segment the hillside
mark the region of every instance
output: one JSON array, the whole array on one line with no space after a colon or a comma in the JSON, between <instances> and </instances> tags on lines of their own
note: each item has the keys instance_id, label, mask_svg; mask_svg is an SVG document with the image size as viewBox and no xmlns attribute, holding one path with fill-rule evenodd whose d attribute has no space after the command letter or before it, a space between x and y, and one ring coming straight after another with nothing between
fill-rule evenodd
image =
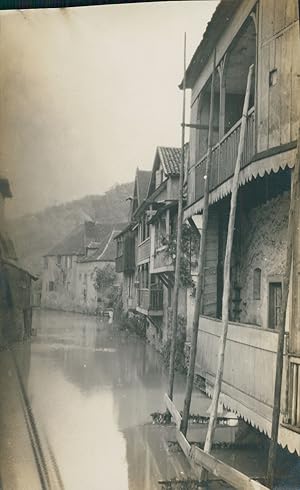
<instances>
[{"instance_id":1,"label":"hillside","mask_svg":"<svg viewBox=\"0 0 300 490\"><path fill-rule=\"evenodd\" d=\"M81 199L48 208L35 214L29 215L13 220L8 223L8 230L15 243L18 256L22 264L38 274L41 269L42 256L50 250L55 245L66 237L74 228L90 218L95 221L102 223L126 223L128 219L129 207L129 202L125 199L132 194L133 188L133 183L117 185L108 191L103 195L97 196L87 196Z\"/></svg>"}]
</instances>

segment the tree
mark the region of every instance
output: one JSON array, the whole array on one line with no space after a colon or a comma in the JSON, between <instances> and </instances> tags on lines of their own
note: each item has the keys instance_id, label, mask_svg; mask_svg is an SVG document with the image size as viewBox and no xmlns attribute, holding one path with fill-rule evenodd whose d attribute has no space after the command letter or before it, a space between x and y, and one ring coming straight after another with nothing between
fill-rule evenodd
<instances>
[{"instance_id":1,"label":"tree","mask_svg":"<svg viewBox=\"0 0 300 490\"><path fill-rule=\"evenodd\" d=\"M97 291L110 288L114 285L116 279L116 275L115 271L114 266L110 264L107 264L102 268L95 267L93 275L94 275L94 286Z\"/></svg>"}]
</instances>

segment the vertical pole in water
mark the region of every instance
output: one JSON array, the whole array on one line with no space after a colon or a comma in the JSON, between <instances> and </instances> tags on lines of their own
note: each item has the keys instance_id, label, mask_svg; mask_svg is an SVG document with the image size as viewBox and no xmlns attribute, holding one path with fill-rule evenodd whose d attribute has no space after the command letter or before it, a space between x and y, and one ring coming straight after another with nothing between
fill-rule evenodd
<instances>
[{"instance_id":1,"label":"vertical pole in water","mask_svg":"<svg viewBox=\"0 0 300 490\"><path fill-rule=\"evenodd\" d=\"M183 101L182 120L181 161L179 179L178 211L177 230L176 257L175 274L173 298L172 311L172 326L171 331L172 335L171 340L170 358L169 367L169 382L168 395L171 400L173 399L173 394L175 370L176 344L178 325L177 321L178 319L178 301L180 277L181 247L183 215L183 188L184 176L185 154L184 150L185 142L185 116L186 94L186 33L184 33L184 64L183 87Z\"/></svg>"},{"instance_id":2,"label":"vertical pole in water","mask_svg":"<svg viewBox=\"0 0 300 490\"><path fill-rule=\"evenodd\" d=\"M286 317L290 279L291 277L293 250L294 234L298 225L295 220L295 215L296 207L299 206L300 193L299 189L300 185L300 128L299 128L297 153L295 166L292 172L291 194L289 214L286 259L286 267L282 285L283 289L282 294L282 306L281 310L276 361L276 369L272 421L271 438L268 459L267 480L270 488L273 488L276 459L280 414L281 396L283 365L284 340Z\"/></svg>"},{"instance_id":3,"label":"vertical pole in water","mask_svg":"<svg viewBox=\"0 0 300 490\"><path fill-rule=\"evenodd\" d=\"M209 197L210 167L211 165L211 155L213 139L213 124L214 102L215 77L216 61L216 52L214 52L214 57L212 77L211 87L210 102L209 128L208 133L208 149L206 163L204 189L203 217L199 255L198 274L193 324L190 355L187 379L186 390L181 428L182 433L186 436L193 388L198 335L199 319L201 310L203 291L205 257L207 229L208 217Z\"/></svg>"},{"instance_id":4,"label":"vertical pole in water","mask_svg":"<svg viewBox=\"0 0 300 490\"><path fill-rule=\"evenodd\" d=\"M223 328L219 342L218 362L213 394L212 401L210 418L204 448L205 452L210 453L212 446L217 419L217 412L223 376L225 352L228 328L229 316L230 277L231 258L234 232L238 190L239 182L239 177L241 162L244 146L250 95L252 75L254 67L252 64L249 69L245 96L243 110L238 151L233 179L231 195L230 212L228 226L224 266L224 285L222 301L222 324ZM202 468L202 479L205 479L207 471Z\"/></svg>"}]
</instances>

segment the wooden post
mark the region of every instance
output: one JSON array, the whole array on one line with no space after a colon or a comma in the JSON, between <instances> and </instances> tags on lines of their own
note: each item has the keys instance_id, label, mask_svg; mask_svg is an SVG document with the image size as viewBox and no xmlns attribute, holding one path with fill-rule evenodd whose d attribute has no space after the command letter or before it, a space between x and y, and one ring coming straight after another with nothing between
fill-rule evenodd
<instances>
[{"instance_id":1,"label":"wooden post","mask_svg":"<svg viewBox=\"0 0 300 490\"><path fill-rule=\"evenodd\" d=\"M282 383L283 365L284 339L287 307L290 281L292 269L293 247L294 238L297 224L295 220L295 215L296 207L299 206L300 170L300 127L299 129L297 154L295 166L292 172L291 194L289 216L287 242L287 250L285 274L283 280L282 303L278 339L278 344L276 360L276 368L273 407L271 437L268 459L268 463L267 478L270 488L273 488L275 467L280 416L281 394Z\"/></svg>"},{"instance_id":2,"label":"wooden post","mask_svg":"<svg viewBox=\"0 0 300 490\"><path fill-rule=\"evenodd\" d=\"M192 394L194 380L195 364L197 349L198 332L200 315L202 302L204 277L205 253L208 217L209 195L210 169L213 138L213 124L214 102L215 77L216 65L216 52L214 52L214 57L212 77L210 100L209 130L208 137L208 150L206 164L204 190L203 218L200 244L198 270L198 274L193 322L190 354L184 405L181 429L182 433L186 436L188 427L188 423Z\"/></svg>"},{"instance_id":3,"label":"wooden post","mask_svg":"<svg viewBox=\"0 0 300 490\"><path fill-rule=\"evenodd\" d=\"M171 330L172 334L171 343L169 367L169 383L168 394L171 400L173 399L173 394L175 370L176 345L178 325L177 321L178 319L178 301L180 277L181 246L183 215L183 188L184 176L185 154L185 114L186 92L186 32L184 35L184 65L183 88L183 102L182 125L181 157L181 162L179 180L178 212L177 227L176 259L173 297L172 312L172 326Z\"/></svg>"},{"instance_id":4,"label":"wooden post","mask_svg":"<svg viewBox=\"0 0 300 490\"><path fill-rule=\"evenodd\" d=\"M230 211L227 236L224 266L224 284L222 302L222 333L220 339L219 346L218 363L212 400L210 418L204 448L205 452L210 453L211 451L217 419L217 413L223 375L225 351L227 337L229 317L230 278L230 274L231 258L234 232L238 190L239 184L239 176L246 131L247 120L252 76L254 67L252 64L249 68L246 91L244 102L239 144L237 157L233 179L231 197ZM207 472L202 471L202 475Z\"/></svg>"}]
</instances>

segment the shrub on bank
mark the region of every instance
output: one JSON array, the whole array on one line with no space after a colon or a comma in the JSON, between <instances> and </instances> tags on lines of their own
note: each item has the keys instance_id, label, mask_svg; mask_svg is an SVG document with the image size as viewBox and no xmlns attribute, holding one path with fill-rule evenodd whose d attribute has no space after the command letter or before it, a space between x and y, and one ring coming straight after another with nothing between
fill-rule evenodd
<instances>
[{"instance_id":1,"label":"shrub on bank","mask_svg":"<svg viewBox=\"0 0 300 490\"><path fill-rule=\"evenodd\" d=\"M146 331L148 322L147 320L143 315L130 313L128 312L123 312L120 317L119 321L119 325L122 330L126 330L130 332L131 333L135 334L144 339L146 339Z\"/></svg>"}]
</instances>

